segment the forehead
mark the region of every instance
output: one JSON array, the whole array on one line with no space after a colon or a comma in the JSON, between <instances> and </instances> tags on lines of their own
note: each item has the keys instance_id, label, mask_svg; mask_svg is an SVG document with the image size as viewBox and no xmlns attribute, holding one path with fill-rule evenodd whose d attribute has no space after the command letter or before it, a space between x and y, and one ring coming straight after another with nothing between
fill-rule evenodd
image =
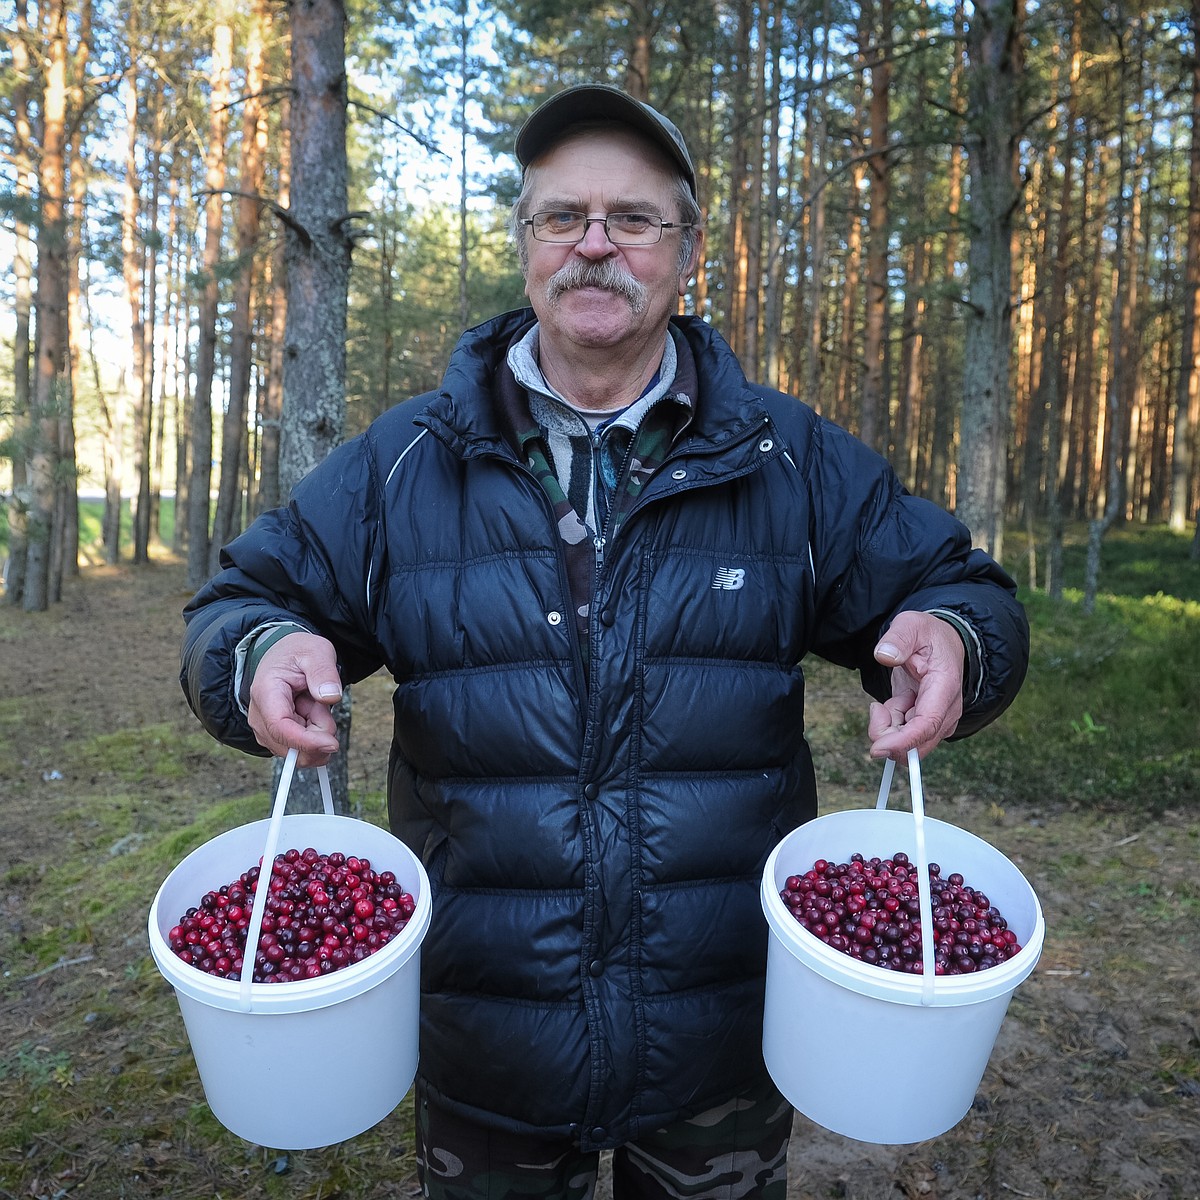
<instances>
[{"instance_id":1,"label":"forehead","mask_svg":"<svg viewBox=\"0 0 1200 1200\"><path fill-rule=\"evenodd\" d=\"M530 193L535 200L641 201L664 209L675 193L679 175L666 154L655 145L630 129L615 126L606 128L590 128L569 132L529 166L527 174Z\"/></svg>"}]
</instances>

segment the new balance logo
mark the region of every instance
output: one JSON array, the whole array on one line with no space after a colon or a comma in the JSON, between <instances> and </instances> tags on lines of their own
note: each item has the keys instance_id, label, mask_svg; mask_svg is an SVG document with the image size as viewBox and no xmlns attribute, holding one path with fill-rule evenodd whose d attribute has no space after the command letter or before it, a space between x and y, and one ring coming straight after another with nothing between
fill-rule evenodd
<instances>
[{"instance_id":1,"label":"new balance logo","mask_svg":"<svg viewBox=\"0 0 1200 1200\"><path fill-rule=\"evenodd\" d=\"M711 588L730 591L740 590L745 584L745 569L721 567L716 571Z\"/></svg>"}]
</instances>

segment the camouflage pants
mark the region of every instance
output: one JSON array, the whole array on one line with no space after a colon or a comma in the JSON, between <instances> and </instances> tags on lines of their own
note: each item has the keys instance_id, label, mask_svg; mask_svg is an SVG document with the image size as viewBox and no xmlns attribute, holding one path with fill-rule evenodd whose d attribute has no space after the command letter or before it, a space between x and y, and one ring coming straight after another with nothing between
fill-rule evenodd
<instances>
[{"instance_id":1,"label":"camouflage pants","mask_svg":"<svg viewBox=\"0 0 1200 1200\"><path fill-rule=\"evenodd\" d=\"M792 1124L793 1110L768 1080L745 1093L696 1117L656 1130L614 1150L612 1160L613 1200L785 1200L787 1147ZM569 1140L486 1129L430 1103L419 1078L416 1090L417 1159L422 1195L429 1200L518 1200L523 1197L550 1200L593 1200L600 1154L583 1152Z\"/></svg>"}]
</instances>

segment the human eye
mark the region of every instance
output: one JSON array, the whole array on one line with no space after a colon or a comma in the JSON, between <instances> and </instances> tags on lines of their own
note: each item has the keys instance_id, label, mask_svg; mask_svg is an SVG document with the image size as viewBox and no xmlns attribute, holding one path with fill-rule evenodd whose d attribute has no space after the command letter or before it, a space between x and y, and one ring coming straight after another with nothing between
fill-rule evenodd
<instances>
[{"instance_id":1,"label":"human eye","mask_svg":"<svg viewBox=\"0 0 1200 1200\"><path fill-rule=\"evenodd\" d=\"M656 229L660 223L658 218L648 213L630 212L614 213L609 216L609 221L621 234L635 236L648 234Z\"/></svg>"},{"instance_id":2,"label":"human eye","mask_svg":"<svg viewBox=\"0 0 1200 1200\"><path fill-rule=\"evenodd\" d=\"M576 211L568 210L550 210L536 214L535 221L539 230L554 234L564 234L572 232L578 228L580 223L584 218L584 214Z\"/></svg>"}]
</instances>

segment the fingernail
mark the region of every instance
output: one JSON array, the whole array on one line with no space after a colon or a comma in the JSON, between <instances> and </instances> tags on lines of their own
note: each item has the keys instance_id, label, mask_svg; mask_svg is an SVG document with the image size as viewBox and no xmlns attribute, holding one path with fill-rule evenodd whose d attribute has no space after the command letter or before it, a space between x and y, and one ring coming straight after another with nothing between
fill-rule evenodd
<instances>
[{"instance_id":1,"label":"fingernail","mask_svg":"<svg viewBox=\"0 0 1200 1200\"><path fill-rule=\"evenodd\" d=\"M319 685L317 694L319 699L335 699L341 695L341 689L338 685L327 682Z\"/></svg>"},{"instance_id":2,"label":"fingernail","mask_svg":"<svg viewBox=\"0 0 1200 1200\"><path fill-rule=\"evenodd\" d=\"M892 643L884 642L879 644L876 650L876 657L881 656L894 659L899 659L899 651Z\"/></svg>"}]
</instances>

